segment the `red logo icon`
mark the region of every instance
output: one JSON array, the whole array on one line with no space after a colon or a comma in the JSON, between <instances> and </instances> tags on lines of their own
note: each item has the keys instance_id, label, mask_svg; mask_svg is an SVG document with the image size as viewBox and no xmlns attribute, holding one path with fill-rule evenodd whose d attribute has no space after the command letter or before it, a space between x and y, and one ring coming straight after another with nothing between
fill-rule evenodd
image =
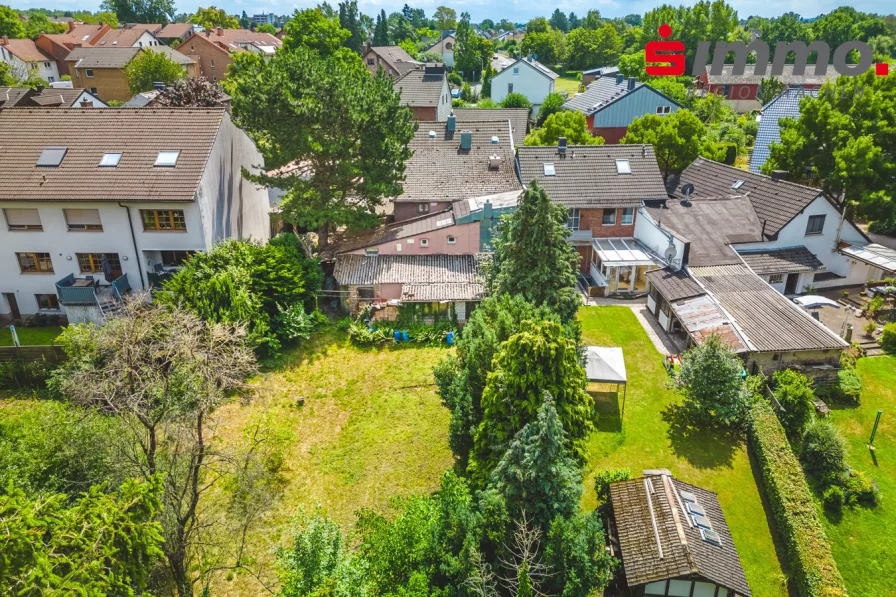
<instances>
[{"instance_id":1,"label":"red logo icon","mask_svg":"<svg viewBox=\"0 0 896 597\"><path fill-rule=\"evenodd\" d=\"M651 41L646 44L645 49L646 73L651 76L680 76L685 74L685 44L680 41ZM667 24L662 24L658 30L660 37L665 39L672 35L672 28Z\"/></svg>"}]
</instances>

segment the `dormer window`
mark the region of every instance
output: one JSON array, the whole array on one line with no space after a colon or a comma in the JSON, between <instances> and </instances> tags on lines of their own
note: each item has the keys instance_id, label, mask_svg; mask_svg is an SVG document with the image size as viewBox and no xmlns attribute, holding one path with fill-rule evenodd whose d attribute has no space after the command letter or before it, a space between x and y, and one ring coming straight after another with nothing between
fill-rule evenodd
<instances>
[{"instance_id":1,"label":"dormer window","mask_svg":"<svg viewBox=\"0 0 896 597\"><path fill-rule=\"evenodd\" d=\"M67 147L45 147L41 153L36 163L36 166L41 167L58 167L61 163L67 152Z\"/></svg>"},{"instance_id":2,"label":"dormer window","mask_svg":"<svg viewBox=\"0 0 896 597\"><path fill-rule=\"evenodd\" d=\"M174 167L178 160L180 151L164 150L158 153L154 166L159 167Z\"/></svg>"},{"instance_id":3,"label":"dormer window","mask_svg":"<svg viewBox=\"0 0 896 597\"><path fill-rule=\"evenodd\" d=\"M102 167L117 167L121 159L122 153L111 152L113 153L105 153L101 159L99 166Z\"/></svg>"}]
</instances>

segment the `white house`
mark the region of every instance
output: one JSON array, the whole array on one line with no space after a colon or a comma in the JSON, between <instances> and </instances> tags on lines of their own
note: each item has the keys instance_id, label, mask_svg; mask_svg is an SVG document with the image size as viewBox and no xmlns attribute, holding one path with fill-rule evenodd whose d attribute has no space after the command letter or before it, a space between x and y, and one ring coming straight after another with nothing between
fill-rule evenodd
<instances>
[{"instance_id":1,"label":"white house","mask_svg":"<svg viewBox=\"0 0 896 597\"><path fill-rule=\"evenodd\" d=\"M526 97L533 106L533 111L537 113L538 109L547 95L555 91L555 81L559 76L542 64L532 58L527 58L518 60L491 78L491 97L494 101L499 103L510 93L519 93Z\"/></svg>"},{"instance_id":2,"label":"white house","mask_svg":"<svg viewBox=\"0 0 896 597\"><path fill-rule=\"evenodd\" d=\"M70 322L100 321L105 308L126 291L147 289L192 253L209 249L217 242L230 238L268 240L270 233L267 192L241 177L241 167L255 172L264 162L250 138L233 124L224 108L186 109L131 109L101 110L58 108L14 108L0 111L0 164L0 228L0 318L16 319L37 313L65 314Z\"/></svg>"},{"instance_id":3,"label":"white house","mask_svg":"<svg viewBox=\"0 0 896 597\"><path fill-rule=\"evenodd\" d=\"M5 35L0 40L0 61L10 65L13 76L20 80L26 79L33 74L51 83L60 80L58 68L54 59L37 47L34 41L30 39L10 39Z\"/></svg>"}]
</instances>

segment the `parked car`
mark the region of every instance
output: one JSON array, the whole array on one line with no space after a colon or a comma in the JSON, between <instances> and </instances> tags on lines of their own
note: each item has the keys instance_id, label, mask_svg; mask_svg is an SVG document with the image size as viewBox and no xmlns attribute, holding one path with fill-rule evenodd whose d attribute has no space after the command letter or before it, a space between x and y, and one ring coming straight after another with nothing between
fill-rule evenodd
<instances>
[{"instance_id":1,"label":"parked car","mask_svg":"<svg viewBox=\"0 0 896 597\"><path fill-rule=\"evenodd\" d=\"M456 88L451 90L451 97L455 99L456 99L460 98L461 94L461 90Z\"/></svg>"}]
</instances>

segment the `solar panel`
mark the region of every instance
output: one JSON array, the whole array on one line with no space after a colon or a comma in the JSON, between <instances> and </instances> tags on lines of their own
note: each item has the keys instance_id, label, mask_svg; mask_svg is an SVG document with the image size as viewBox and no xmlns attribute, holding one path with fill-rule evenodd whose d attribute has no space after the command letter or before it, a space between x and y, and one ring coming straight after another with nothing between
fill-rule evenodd
<instances>
[{"instance_id":1,"label":"solar panel","mask_svg":"<svg viewBox=\"0 0 896 597\"><path fill-rule=\"evenodd\" d=\"M687 507L688 511L694 514L702 516L706 516L706 513L704 509L700 504L694 503L687 503Z\"/></svg>"},{"instance_id":2,"label":"solar panel","mask_svg":"<svg viewBox=\"0 0 896 597\"><path fill-rule=\"evenodd\" d=\"M685 491L680 491L681 498L686 502L696 503L696 497L693 493Z\"/></svg>"},{"instance_id":3,"label":"solar panel","mask_svg":"<svg viewBox=\"0 0 896 597\"><path fill-rule=\"evenodd\" d=\"M711 530L712 526L710 520L706 517L695 513L692 517L694 522L697 526L707 530Z\"/></svg>"},{"instance_id":4,"label":"solar panel","mask_svg":"<svg viewBox=\"0 0 896 597\"><path fill-rule=\"evenodd\" d=\"M36 166L43 167L58 167L62 161L67 152L67 147L45 147L42 151L36 163Z\"/></svg>"},{"instance_id":5,"label":"solar panel","mask_svg":"<svg viewBox=\"0 0 896 597\"><path fill-rule=\"evenodd\" d=\"M711 530L701 529L700 530L701 534L701 538L706 542L721 547L722 545L721 537L715 532Z\"/></svg>"}]
</instances>

